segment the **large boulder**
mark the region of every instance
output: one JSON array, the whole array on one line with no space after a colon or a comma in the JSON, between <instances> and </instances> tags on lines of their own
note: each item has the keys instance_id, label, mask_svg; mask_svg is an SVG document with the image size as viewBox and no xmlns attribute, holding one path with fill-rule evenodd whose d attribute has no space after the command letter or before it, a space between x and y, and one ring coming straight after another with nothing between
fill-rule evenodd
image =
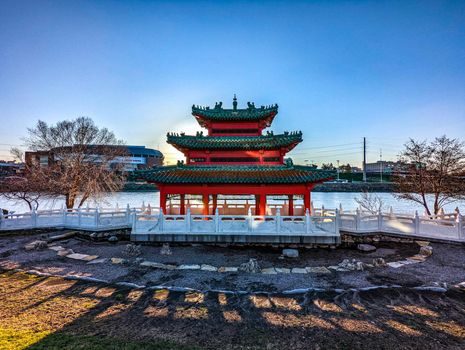
<instances>
[{"instance_id":1,"label":"large boulder","mask_svg":"<svg viewBox=\"0 0 465 350\"><path fill-rule=\"evenodd\" d=\"M367 252L371 252L376 250L376 247L372 245L368 244L358 244L357 249L361 251Z\"/></svg>"},{"instance_id":2,"label":"large boulder","mask_svg":"<svg viewBox=\"0 0 465 350\"><path fill-rule=\"evenodd\" d=\"M48 248L48 245L46 241L40 240L36 240L25 245L25 250L42 250Z\"/></svg>"},{"instance_id":3,"label":"large boulder","mask_svg":"<svg viewBox=\"0 0 465 350\"><path fill-rule=\"evenodd\" d=\"M377 258L373 259L373 266L378 267L386 266L386 263L384 259L382 258Z\"/></svg>"},{"instance_id":4,"label":"large boulder","mask_svg":"<svg viewBox=\"0 0 465 350\"><path fill-rule=\"evenodd\" d=\"M433 248L430 246L422 246L421 245L419 254L424 256L427 257L431 256L433 253Z\"/></svg>"},{"instance_id":5,"label":"large boulder","mask_svg":"<svg viewBox=\"0 0 465 350\"><path fill-rule=\"evenodd\" d=\"M296 249L283 249L282 254L284 257L293 258L298 258L299 256L299 251Z\"/></svg>"},{"instance_id":6,"label":"large boulder","mask_svg":"<svg viewBox=\"0 0 465 350\"><path fill-rule=\"evenodd\" d=\"M136 245L132 243L128 244L127 244L123 250L123 254L127 255L128 256L134 256L134 257L138 256L142 254L140 245Z\"/></svg>"},{"instance_id":7,"label":"large boulder","mask_svg":"<svg viewBox=\"0 0 465 350\"><path fill-rule=\"evenodd\" d=\"M262 270L261 269L256 259L252 259L252 257L249 261L249 262L241 264L239 268L239 271L251 273L258 273Z\"/></svg>"},{"instance_id":8,"label":"large boulder","mask_svg":"<svg viewBox=\"0 0 465 350\"><path fill-rule=\"evenodd\" d=\"M113 235L114 236L110 236L108 239L108 242L114 243L118 242L118 237Z\"/></svg>"},{"instance_id":9,"label":"large boulder","mask_svg":"<svg viewBox=\"0 0 465 350\"><path fill-rule=\"evenodd\" d=\"M168 243L164 243L162 246L161 251L160 249L160 254L163 255L172 255L172 252Z\"/></svg>"}]
</instances>

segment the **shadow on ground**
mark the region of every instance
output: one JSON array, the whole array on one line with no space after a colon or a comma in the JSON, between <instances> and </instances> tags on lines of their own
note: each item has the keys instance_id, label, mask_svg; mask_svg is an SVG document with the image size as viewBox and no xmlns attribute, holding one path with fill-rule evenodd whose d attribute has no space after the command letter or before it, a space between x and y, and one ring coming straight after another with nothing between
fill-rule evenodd
<instances>
[{"instance_id":1,"label":"shadow on ground","mask_svg":"<svg viewBox=\"0 0 465 350\"><path fill-rule=\"evenodd\" d=\"M294 295L264 294L237 294L185 292L162 290L139 290L67 280L61 278L31 276L23 273L3 272L0 276L0 348L11 349L272 349L322 349L333 348L388 349L396 348L409 349L461 349L465 341L465 293L453 290L443 293L402 288L373 289L368 291L324 292L310 292Z\"/></svg>"}]
</instances>

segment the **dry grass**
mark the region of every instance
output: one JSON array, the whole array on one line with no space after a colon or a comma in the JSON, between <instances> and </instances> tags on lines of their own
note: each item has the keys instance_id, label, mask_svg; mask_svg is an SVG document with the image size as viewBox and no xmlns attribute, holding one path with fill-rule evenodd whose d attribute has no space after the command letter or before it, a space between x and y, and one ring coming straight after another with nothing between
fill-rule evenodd
<instances>
[{"instance_id":1,"label":"dry grass","mask_svg":"<svg viewBox=\"0 0 465 350\"><path fill-rule=\"evenodd\" d=\"M461 349L465 339L465 295L459 292L440 294L429 292L416 292L406 289L402 291L388 289L361 293L355 292L342 295L321 292L303 295L235 295L220 293L174 292L166 290L131 290L104 285L64 280L60 278L43 278L20 273L0 273L0 349L45 349L116 349L173 349L279 349L346 348L375 349L384 348Z\"/></svg>"}]
</instances>

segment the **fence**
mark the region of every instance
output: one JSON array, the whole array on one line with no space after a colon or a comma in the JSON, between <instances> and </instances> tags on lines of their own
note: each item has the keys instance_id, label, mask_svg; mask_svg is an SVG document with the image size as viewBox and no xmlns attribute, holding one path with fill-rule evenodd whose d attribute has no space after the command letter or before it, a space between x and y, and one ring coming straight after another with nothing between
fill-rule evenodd
<instances>
[{"instance_id":1,"label":"fence","mask_svg":"<svg viewBox=\"0 0 465 350\"><path fill-rule=\"evenodd\" d=\"M131 208L127 207L126 209L120 209L116 208L108 209L93 208L79 209L68 209L54 210L32 211L28 213L15 214L0 214L0 230L15 230L41 228L53 228L60 227L72 229L93 230L97 231L101 230L123 228L131 227L131 217L141 212L141 209Z\"/></svg>"},{"instance_id":2,"label":"fence","mask_svg":"<svg viewBox=\"0 0 465 350\"><path fill-rule=\"evenodd\" d=\"M414 215L400 214L394 212L373 214L364 212L358 210L353 213L343 212L339 214L339 221L341 230L354 233L367 233L371 232L390 233L403 235L465 242L465 217L459 213L442 215L431 215L419 216L416 211Z\"/></svg>"},{"instance_id":3,"label":"fence","mask_svg":"<svg viewBox=\"0 0 465 350\"><path fill-rule=\"evenodd\" d=\"M269 235L269 234L288 235L290 236L295 235L303 236L308 235L318 235L339 236L339 232L337 214L333 216L312 216L308 213L304 216L281 216L278 209L277 215L258 216L252 215L250 209L248 215L219 215L218 209L215 215L203 215L191 214L188 208L188 213L185 215L164 215L160 212L158 215L137 214L133 216L132 233L137 234L157 233L158 234L172 234L177 233L188 234L207 233L222 234Z\"/></svg>"},{"instance_id":4,"label":"fence","mask_svg":"<svg viewBox=\"0 0 465 350\"><path fill-rule=\"evenodd\" d=\"M213 215L202 215L190 213L189 209L187 215L165 215L157 208L148 208L93 208L34 211L27 213L15 214L0 214L0 230L12 230L59 227L94 231L123 228L132 228L132 234L170 234L177 233L232 234L261 235L272 234L304 236L319 235L339 235L339 230L354 233L390 233L414 237L429 238L465 242L465 217L459 213L427 216L412 215L391 212L374 214L358 210L351 212L334 209L312 208L312 216L308 211L305 215L297 216L282 216L278 207L275 215L259 216L251 215L251 209L248 215L220 215L218 211Z\"/></svg>"}]
</instances>

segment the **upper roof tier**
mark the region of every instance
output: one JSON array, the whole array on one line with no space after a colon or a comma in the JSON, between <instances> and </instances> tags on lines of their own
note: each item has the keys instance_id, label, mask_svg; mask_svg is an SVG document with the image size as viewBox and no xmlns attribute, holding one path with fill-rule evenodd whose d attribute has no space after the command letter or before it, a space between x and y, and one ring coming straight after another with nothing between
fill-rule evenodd
<instances>
[{"instance_id":1,"label":"upper roof tier","mask_svg":"<svg viewBox=\"0 0 465 350\"><path fill-rule=\"evenodd\" d=\"M283 148L292 148L302 141L302 131L287 133L275 135L271 132L266 135L258 136L205 136L201 133L199 133L195 136L181 134L167 133L167 142L180 150L186 149L207 150L229 150L233 149L244 150L271 150Z\"/></svg>"},{"instance_id":2,"label":"upper roof tier","mask_svg":"<svg viewBox=\"0 0 465 350\"><path fill-rule=\"evenodd\" d=\"M197 106L193 105L192 108L192 114L198 118L215 122L216 121L222 122L233 121L241 122L250 121L259 121L268 118L273 118L278 112L278 105L262 106L259 108L255 107L254 103L248 102L247 105L248 107L244 109L237 109L237 98L234 96L232 109L224 109L222 106L222 102L216 103L214 108Z\"/></svg>"}]
</instances>

